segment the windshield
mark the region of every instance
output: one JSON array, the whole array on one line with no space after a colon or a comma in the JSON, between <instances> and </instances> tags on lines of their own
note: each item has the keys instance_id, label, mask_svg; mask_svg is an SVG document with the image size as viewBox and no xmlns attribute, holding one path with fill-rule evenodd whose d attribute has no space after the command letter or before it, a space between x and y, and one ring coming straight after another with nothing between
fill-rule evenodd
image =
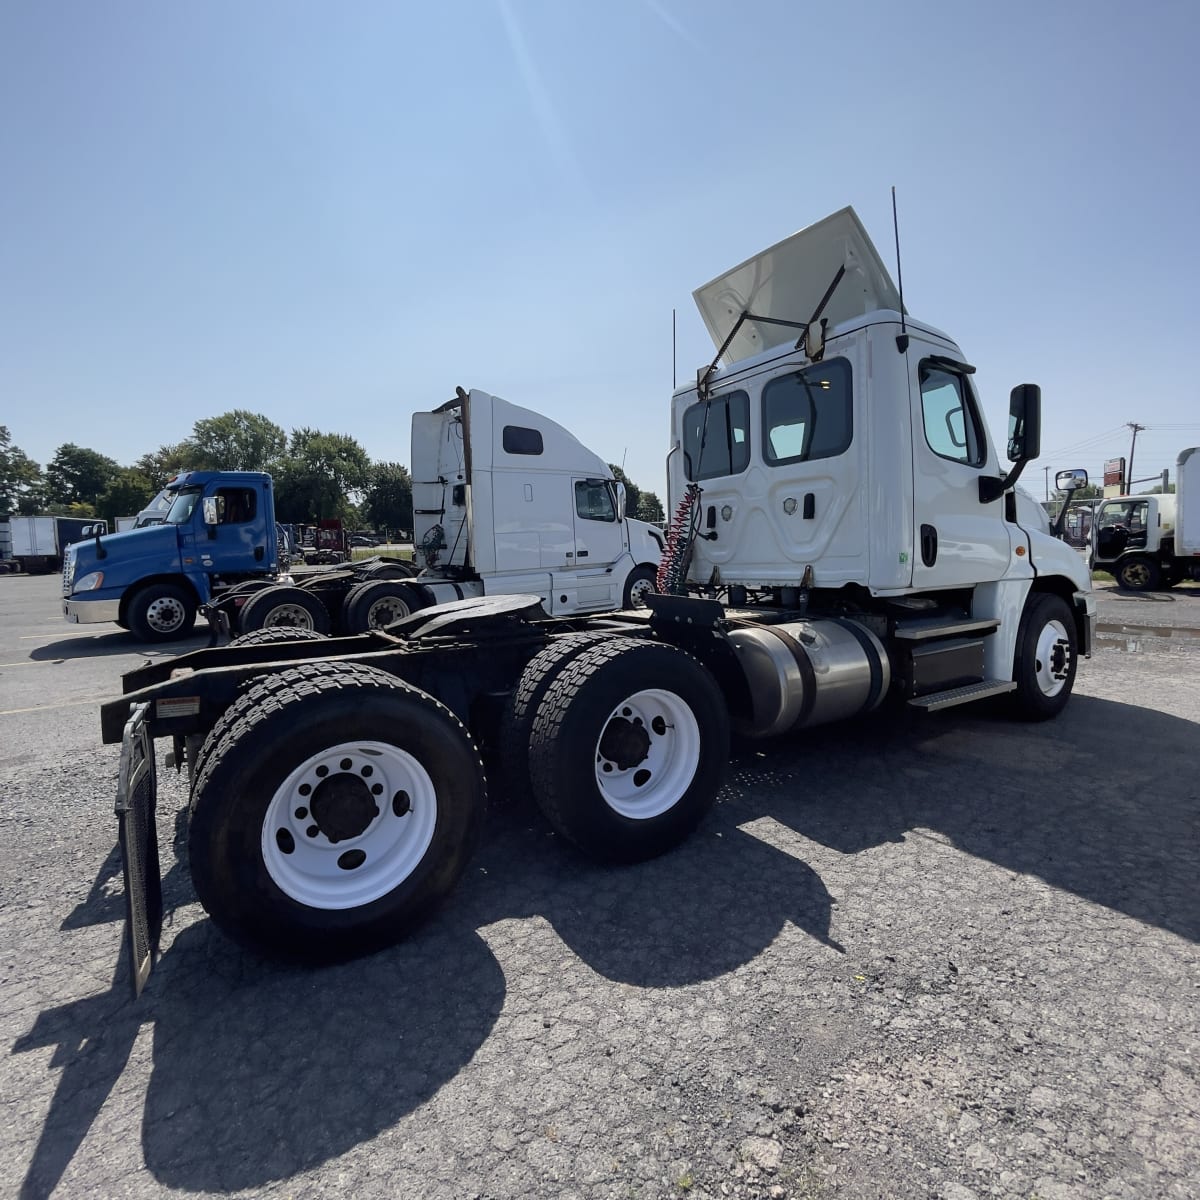
<instances>
[{"instance_id":1,"label":"windshield","mask_svg":"<svg viewBox=\"0 0 1200 1200\"><path fill-rule=\"evenodd\" d=\"M189 521L199 500L202 488L186 488L178 492L165 518L166 523L180 525Z\"/></svg>"}]
</instances>

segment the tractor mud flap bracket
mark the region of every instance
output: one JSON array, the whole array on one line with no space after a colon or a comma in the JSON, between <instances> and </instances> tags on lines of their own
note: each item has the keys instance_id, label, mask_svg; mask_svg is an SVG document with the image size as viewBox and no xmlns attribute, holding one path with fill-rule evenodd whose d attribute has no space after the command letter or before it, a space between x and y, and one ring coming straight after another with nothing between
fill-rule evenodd
<instances>
[{"instance_id":1,"label":"tractor mud flap bracket","mask_svg":"<svg viewBox=\"0 0 1200 1200\"><path fill-rule=\"evenodd\" d=\"M130 956L131 978L134 999L141 995L159 952L163 913L161 878L155 817L156 799L156 771L154 745L146 725L149 703L141 703L134 706L124 727L115 808L118 822L126 906L125 939Z\"/></svg>"}]
</instances>

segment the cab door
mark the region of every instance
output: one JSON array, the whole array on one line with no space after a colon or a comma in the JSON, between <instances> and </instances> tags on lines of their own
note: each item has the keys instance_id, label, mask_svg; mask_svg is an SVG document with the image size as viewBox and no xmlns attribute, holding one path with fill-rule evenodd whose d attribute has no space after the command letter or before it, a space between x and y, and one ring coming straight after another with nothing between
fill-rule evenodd
<instances>
[{"instance_id":1,"label":"cab door","mask_svg":"<svg viewBox=\"0 0 1200 1200\"><path fill-rule=\"evenodd\" d=\"M909 353L914 502L913 586L919 588L951 588L1004 578L1013 562L1011 528L1005 519L1004 499L981 502L979 487L980 476L1001 474L997 458L990 446L970 376L973 369L947 356L944 349L913 340Z\"/></svg>"}]
</instances>

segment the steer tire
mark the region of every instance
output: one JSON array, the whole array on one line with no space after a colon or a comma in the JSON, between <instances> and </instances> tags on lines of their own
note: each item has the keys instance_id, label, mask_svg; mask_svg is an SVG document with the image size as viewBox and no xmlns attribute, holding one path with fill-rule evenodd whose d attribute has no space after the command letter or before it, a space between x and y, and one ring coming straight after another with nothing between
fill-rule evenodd
<instances>
[{"instance_id":1,"label":"steer tire","mask_svg":"<svg viewBox=\"0 0 1200 1200\"><path fill-rule=\"evenodd\" d=\"M347 633L356 634L384 628L410 615L421 606L417 592L409 585L392 579L378 579L357 584L347 594L343 602L343 625Z\"/></svg>"},{"instance_id":2,"label":"steer tire","mask_svg":"<svg viewBox=\"0 0 1200 1200\"><path fill-rule=\"evenodd\" d=\"M331 625L329 613L318 597L305 589L288 585L273 585L255 592L240 609L240 632L245 633L264 628L305 629L328 635Z\"/></svg>"},{"instance_id":3,"label":"steer tire","mask_svg":"<svg viewBox=\"0 0 1200 1200\"><path fill-rule=\"evenodd\" d=\"M532 794L530 771L530 742L537 713L548 690L570 661L590 645L612 641L611 633L580 632L562 635L536 654L527 664L506 703L502 719L500 741L500 762L505 799L519 802Z\"/></svg>"},{"instance_id":4,"label":"steer tire","mask_svg":"<svg viewBox=\"0 0 1200 1200\"><path fill-rule=\"evenodd\" d=\"M229 937L266 956L311 963L334 962L377 950L402 938L451 890L479 842L487 788L477 747L459 720L433 697L372 667L344 663L310 663L289 668L251 688L233 704L202 750L193 789L188 845L192 877L202 906Z\"/></svg>"},{"instance_id":5,"label":"steer tire","mask_svg":"<svg viewBox=\"0 0 1200 1200\"><path fill-rule=\"evenodd\" d=\"M1078 636L1074 613L1062 597L1048 593L1033 593L1028 598L1017 634L1013 676L1018 688L1010 695L1010 709L1019 719L1033 722L1047 720L1057 715L1066 705L1072 692L1078 663ZM1055 664L1054 655L1060 656L1060 661ZM1057 677L1055 671L1061 672L1063 677Z\"/></svg>"},{"instance_id":6,"label":"steer tire","mask_svg":"<svg viewBox=\"0 0 1200 1200\"><path fill-rule=\"evenodd\" d=\"M694 830L715 802L728 760L729 722L723 696L712 675L696 659L671 645L620 638L582 649L552 681L538 709L530 741L530 769L535 799L554 828L590 857L609 862L634 862L654 857L676 846Z\"/></svg>"},{"instance_id":7,"label":"steer tire","mask_svg":"<svg viewBox=\"0 0 1200 1200\"><path fill-rule=\"evenodd\" d=\"M623 598L623 609L627 610L646 607L644 596L647 591L657 592L657 571L647 566L638 566L631 571L624 585Z\"/></svg>"},{"instance_id":8,"label":"steer tire","mask_svg":"<svg viewBox=\"0 0 1200 1200\"><path fill-rule=\"evenodd\" d=\"M144 587L134 595L129 604L125 616L129 628L139 640L147 642L162 642L178 640L189 636L194 626L197 606L194 596L181 586L167 583L156 583Z\"/></svg>"}]
</instances>

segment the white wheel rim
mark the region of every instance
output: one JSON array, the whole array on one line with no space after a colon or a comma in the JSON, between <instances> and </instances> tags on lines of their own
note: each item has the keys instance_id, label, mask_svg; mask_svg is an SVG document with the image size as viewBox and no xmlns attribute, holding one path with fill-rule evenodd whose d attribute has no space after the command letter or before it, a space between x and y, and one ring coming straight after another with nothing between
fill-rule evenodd
<instances>
[{"instance_id":1,"label":"white wheel rim","mask_svg":"<svg viewBox=\"0 0 1200 1200\"><path fill-rule=\"evenodd\" d=\"M395 889L419 866L433 839L437 816L437 797L430 775L412 754L386 743L369 741L339 744L314 754L289 774L271 798L262 826L261 853L271 879L290 898L309 907L332 910L348 909L371 903Z\"/></svg>"},{"instance_id":2,"label":"white wheel rim","mask_svg":"<svg viewBox=\"0 0 1200 1200\"><path fill-rule=\"evenodd\" d=\"M170 633L176 631L183 623L185 616L184 605L174 596L164 596L153 600L147 608L146 620L151 629L159 633Z\"/></svg>"},{"instance_id":3,"label":"white wheel rim","mask_svg":"<svg viewBox=\"0 0 1200 1200\"><path fill-rule=\"evenodd\" d=\"M367 622L369 628L383 628L410 615L410 608L400 597L382 597L369 606Z\"/></svg>"},{"instance_id":4,"label":"white wheel rim","mask_svg":"<svg viewBox=\"0 0 1200 1200\"><path fill-rule=\"evenodd\" d=\"M645 599L646 595L654 590L652 582L648 580L638 580L631 586L630 593L631 607L636 608L645 606Z\"/></svg>"},{"instance_id":5,"label":"white wheel rim","mask_svg":"<svg viewBox=\"0 0 1200 1200\"><path fill-rule=\"evenodd\" d=\"M647 689L633 695L614 708L607 719L594 751L596 784L607 805L622 816L637 820L650 819L668 811L680 800L692 782L698 769L700 748L700 727L690 707L676 694L660 689ZM612 735L629 734L632 745L625 754L613 753Z\"/></svg>"},{"instance_id":6,"label":"white wheel rim","mask_svg":"<svg viewBox=\"0 0 1200 1200\"><path fill-rule=\"evenodd\" d=\"M1071 648L1066 628L1059 620L1047 622L1039 634L1036 651L1035 672L1038 685L1042 693L1049 698L1055 696L1065 687L1071 663Z\"/></svg>"},{"instance_id":7,"label":"white wheel rim","mask_svg":"<svg viewBox=\"0 0 1200 1200\"><path fill-rule=\"evenodd\" d=\"M271 609L268 613L263 628L298 628L311 630L315 627L312 615L304 606L298 604L285 602Z\"/></svg>"}]
</instances>

